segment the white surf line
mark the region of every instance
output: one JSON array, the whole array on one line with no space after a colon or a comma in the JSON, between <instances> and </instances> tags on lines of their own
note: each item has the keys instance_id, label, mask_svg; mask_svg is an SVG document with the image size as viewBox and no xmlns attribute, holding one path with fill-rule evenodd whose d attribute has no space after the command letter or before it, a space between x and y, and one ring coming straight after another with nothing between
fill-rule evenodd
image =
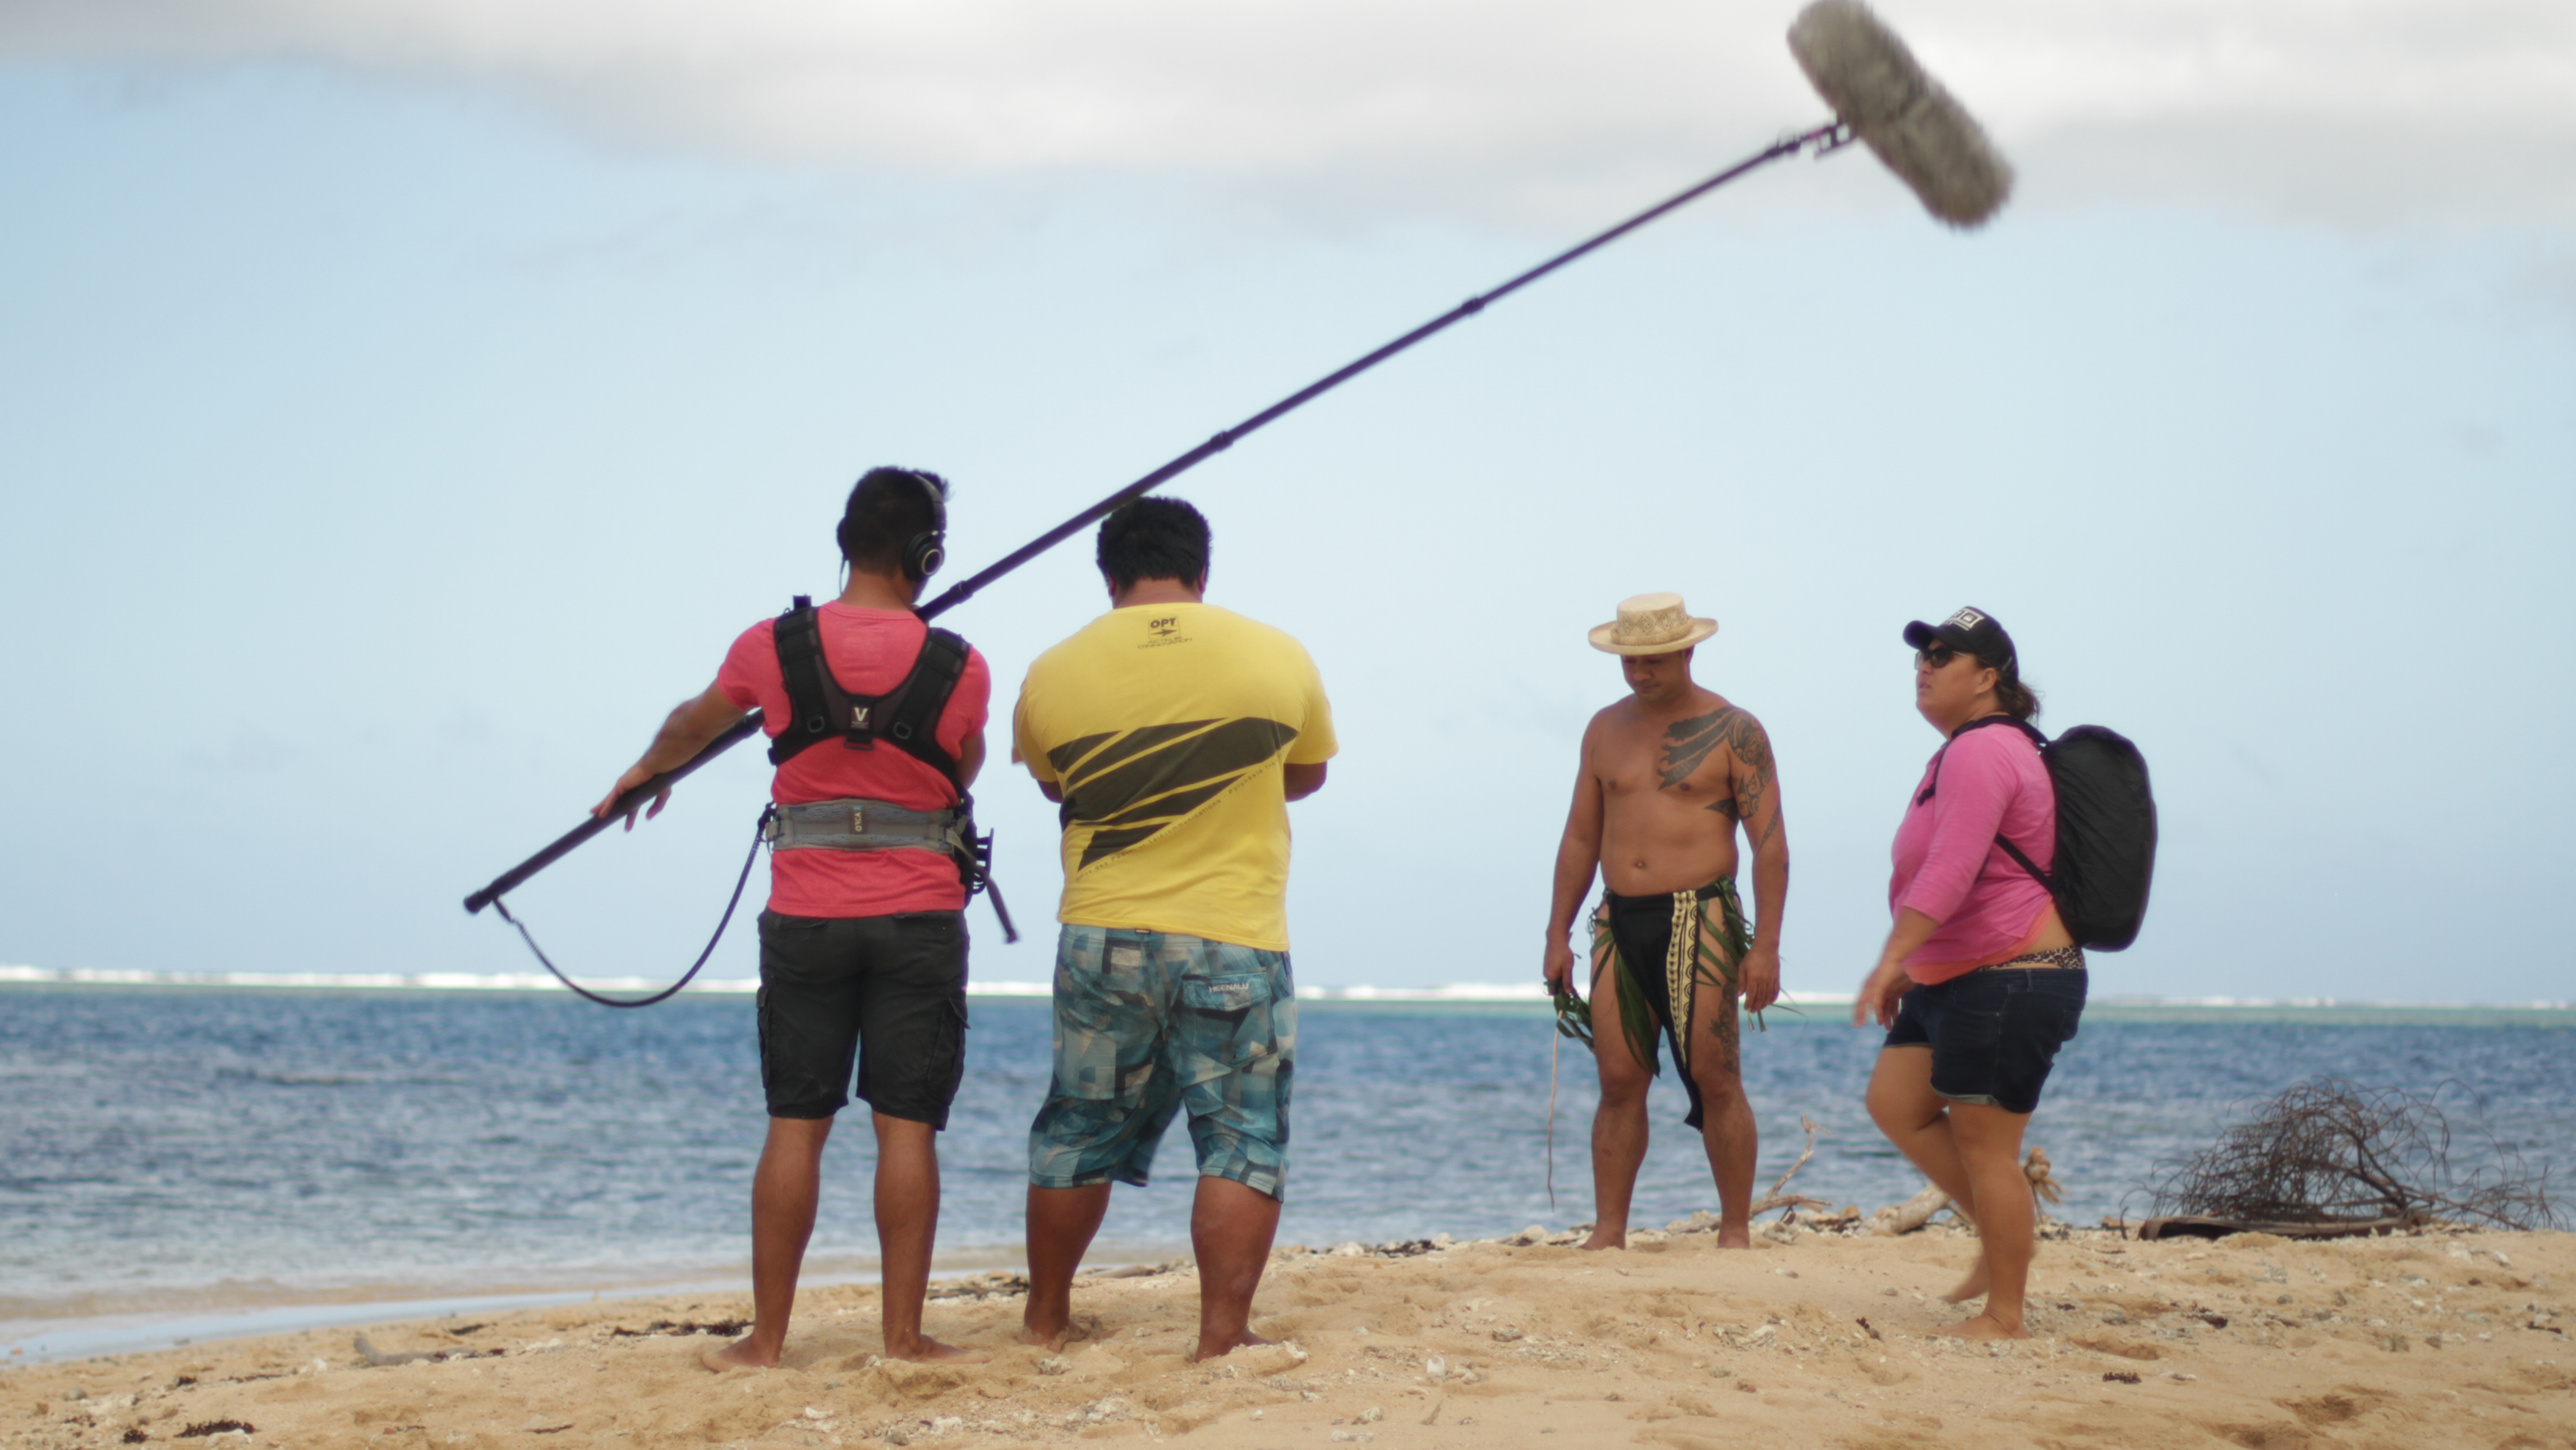
<instances>
[{"instance_id":1,"label":"white surf line","mask_svg":"<svg viewBox=\"0 0 2576 1450\"><path fill-rule=\"evenodd\" d=\"M90 968L54 968L0 964L0 985L90 985L338 991L458 991L556 993L562 989L552 977L539 973L501 974L462 973L372 974L223 972L201 973ZM2312 996L2256 997L2218 996L2173 997L2103 993L2093 997L2092 1006L2121 1008L2308 1009L2443 1011L2570 1011L2576 1000L2535 1000L2515 1002L2406 1002ZM1300 986L1296 995L1303 1001L1366 1003L1545 1003L1548 995L1539 983L1466 982L1424 986ZM1043 999L1052 996L1051 981L969 981L966 994L973 997ZM1781 1005L1803 1009L1849 1007L1855 999L1851 992L1792 990ZM683 994L740 995L756 992L759 982L749 978L700 978ZM590 979L585 985L608 991L653 990L665 984L659 979L631 978Z\"/></svg>"},{"instance_id":2,"label":"white surf line","mask_svg":"<svg viewBox=\"0 0 2576 1450\"><path fill-rule=\"evenodd\" d=\"M394 974L272 973L240 972L203 973L0 965L0 984L216 987L338 991L415 991L560 992L560 984L543 973L503 974L453 973ZM1370 1002L1544 1002L1547 994L1539 984L1462 983L1423 987L1301 987L1297 995L1304 1000ZM965 991L972 997L1043 999L1053 995L1051 981L970 981ZM687 990L692 993L745 994L757 991L758 981L747 978L702 978ZM640 978L585 979L585 986L612 991L650 989L662 983Z\"/></svg>"},{"instance_id":3,"label":"white surf line","mask_svg":"<svg viewBox=\"0 0 2576 1450\"><path fill-rule=\"evenodd\" d=\"M409 974L357 973L278 973L232 972L205 973L0 965L0 984L225 987L343 991L405 990L410 991L562 991L553 977L540 973L489 974L460 972ZM609 991L650 990L667 984L660 980L633 977L586 979L584 985ZM758 990L756 979L701 979L688 990L748 994Z\"/></svg>"}]
</instances>

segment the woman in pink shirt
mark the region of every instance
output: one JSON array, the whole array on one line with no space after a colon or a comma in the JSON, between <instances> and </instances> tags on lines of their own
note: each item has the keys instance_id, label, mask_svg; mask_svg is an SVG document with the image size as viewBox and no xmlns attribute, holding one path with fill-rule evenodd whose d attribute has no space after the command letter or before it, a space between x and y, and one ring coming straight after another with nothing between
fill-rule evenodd
<instances>
[{"instance_id":1,"label":"woman in pink shirt","mask_svg":"<svg viewBox=\"0 0 2576 1450\"><path fill-rule=\"evenodd\" d=\"M1979 1262L1947 1300L1986 1299L1984 1311L1944 1332L1971 1339L2024 1338L2024 1293L2035 1240L2034 1196L2022 1170L2022 1137L2060 1047L2074 1036L2087 991L2084 957L2060 920L2047 885L2003 848L2007 840L2043 872L2053 868L2057 802L2028 721L2039 710L2006 631L1982 611L1963 608L1938 627L1916 621L1903 632L1916 654L1916 708L1946 739L1929 764L1894 840L1890 902L1894 927L1856 1002L1854 1024L1873 1018L1889 1030L1867 1094L1870 1112L1884 1133L1979 1229Z\"/></svg>"}]
</instances>

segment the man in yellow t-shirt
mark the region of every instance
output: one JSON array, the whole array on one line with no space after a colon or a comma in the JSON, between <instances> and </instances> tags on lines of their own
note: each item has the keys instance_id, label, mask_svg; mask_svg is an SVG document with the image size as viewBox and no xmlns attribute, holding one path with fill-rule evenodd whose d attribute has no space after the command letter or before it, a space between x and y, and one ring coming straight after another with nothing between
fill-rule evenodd
<instances>
[{"instance_id":1,"label":"man in yellow t-shirt","mask_svg":"<svg viewBox=\"0 0 2576 1450\"><path fill-rule=\"evenodd\" d=\"M1296 1021L1284 905L1291 845L1286 804L1320 790L1336 746L1328 704L1313 662L1292 636L1204 602L1210 537L1204 517L1181 500L1143 497L1103 520L1096 553L1113 608L1031 665L1014 716L1014 756L1062 808L1065 883L1054 991L1054 1071L1050 1093L1032 1128L1027 1230L1031 1282L1023 1337L1058 1347L1070 1328L1070 1282L1106 1211L1112 1180L1144 1185L1158 1140L1176 1113L1186 1108L1200 1173L1191 1227L1201 1281L1200 1359L1263 1341L1248 1329L1249 1306L1268 1256L1284 1187Z\"/></svg>"}]
</instances>

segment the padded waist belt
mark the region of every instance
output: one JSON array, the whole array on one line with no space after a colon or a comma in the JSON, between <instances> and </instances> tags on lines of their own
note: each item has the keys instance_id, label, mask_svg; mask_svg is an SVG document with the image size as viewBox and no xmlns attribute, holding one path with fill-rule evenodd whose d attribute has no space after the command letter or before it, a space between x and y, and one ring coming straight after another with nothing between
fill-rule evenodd
<instances>
[{"instance_id":1,"label":"padded waist belt","mask_svg":"<svg viewBox=\"0 0 2576 1450\"><path fill-rule=\"evenodd\" d=\"M869 799L843 799L822 802L776 805L762 836L774 850L809 848L856 850L911 848L949 853L969 849L965 817L955 810L919 811Z\"/></svg>"}]
</instances>

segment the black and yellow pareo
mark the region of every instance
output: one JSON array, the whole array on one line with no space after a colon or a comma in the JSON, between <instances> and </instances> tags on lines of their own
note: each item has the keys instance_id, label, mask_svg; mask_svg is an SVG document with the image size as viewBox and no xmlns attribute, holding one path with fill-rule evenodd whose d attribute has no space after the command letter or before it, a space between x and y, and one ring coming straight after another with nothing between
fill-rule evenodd
<instances>
[{"instance_id":1,"label":"black and yellow pareo","mask_svg":"<svg viewBox=\"0 0 2576 1450\"><path fill-rule=\"evenodd\" d=\"M1671 1038L1676 1063L1691 1106L1685 1122L1698 1128L1704 1114L1691 1067L1696 1051L1716 1051L1721 1063L1732 1070L1738 1058L1739 969L1752 943L1733 880L1721 879L1703 887L1662 895L1626 897L1606 892L1592 919L1591 975L1596 995L1604 972L1617 968L1611 979L1628 1048L1638 1062L1660 1075L1659 1027ZM1593 1046L1589 1008L1571 985L1557 1000L1559 1031ZM1717 987L1727 1005L1695 1035L1693 1017L1698 986Z\"/></svg>"}]
</instances>

